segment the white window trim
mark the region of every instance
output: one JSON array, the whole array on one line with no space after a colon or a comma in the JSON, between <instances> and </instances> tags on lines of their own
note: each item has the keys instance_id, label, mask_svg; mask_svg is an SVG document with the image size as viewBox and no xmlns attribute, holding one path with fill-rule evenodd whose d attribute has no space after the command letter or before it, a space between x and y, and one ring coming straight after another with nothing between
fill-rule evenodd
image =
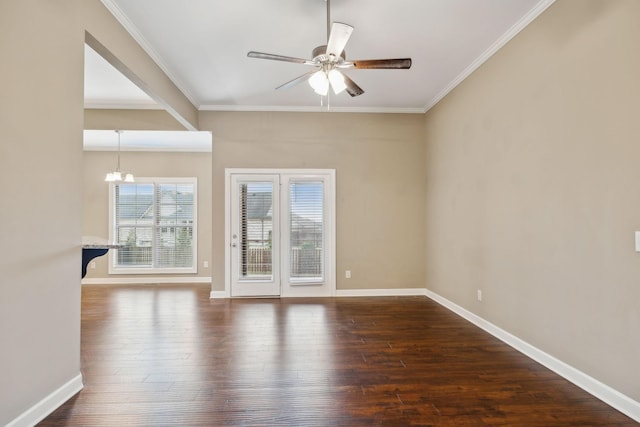
<instances>
[{"instance_id":1,"label":"white window trim","mask_svg":"<svg viewBox=\"0 0 640 427\"><path fill-rule=\"evenodd\" d=\"M198 198L197 177L136 177L136 184L169 184L173 183L178 184L192 184L194 188L193 215L193 229L192 233L193 251L193 263L192 267L163 268L151 267L118 267L114 265L116 251L112 250L108 252L108 275L115 275L167 274L193 274L197 273L198 261L197 252L198 242L197 244L198 227L197 202ZM115 222L114 207L115 203L114 196L115 183L109 183L109 241L115 242Z\"/></svg>"}]
</instances>

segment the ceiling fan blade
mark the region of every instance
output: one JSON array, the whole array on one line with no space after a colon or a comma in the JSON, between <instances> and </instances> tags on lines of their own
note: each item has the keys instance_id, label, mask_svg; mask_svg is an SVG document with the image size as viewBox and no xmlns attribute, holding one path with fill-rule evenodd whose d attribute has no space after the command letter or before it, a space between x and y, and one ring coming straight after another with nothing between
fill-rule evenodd
<instances>
[{"instance_id":1,"label":"ceiling fan blade","mask_svg":"<svg viewBox=\"0 0 640 427\"><path fill-rule=\"evenodd\" d=\"M364 93L364 90L357 85L353 80L349 78L346 74L342 73L344 78L344 81L346 85L346 90L348 94L352 97L358 96Z\"/></svg>"},{"instance_id":2,"label":"ceiling fan blade","mask_svg":"<svg viewBox=\"0 0 640 427\"><path fill-rule=\"evenodd\" d=\"M358 69L409 69L412 64L411 58L401 58L397 59L389 59L367 60L355 60L351 61L354 67Z\"/></svg>"},{"instance_id":3,"label":"ceiling fan blade","mask_svg":"<svg viewBox=\"0 0 640 427\"><path fill-rule=\"evenodd\" d=\"M250 51L247 55L248 57L253 58L261 59L274 60L287 62L298 63L304 64L308 62L307 60L300 58L291 57L260 52Z\"/></svg>"},{"instance_id":4,"label":"ceiling fan blade","mask_svg":"<svg viewBox=\"0 0 640 427\"><path fill-rule=\"evenodd\" d=\"M334 22L331 27L331 31L328 39L326 53L328 55L333 55L338 59L340 57L354 29L353 27L347 24L336 22Z\"/></svg>"},{"instance_id":5,"label":"ceiling fan blade","mask_svg":"<svg viewBox=\"0 0 640 427\"><path fill-rule=\"evenodd\" d=\"M296 78L281 85L276 88L276 90L283 89L287 89L292 87L298 84L308 80L311 76L317 72L317 70L312 70Z\"/></svg>"}]
</instances>

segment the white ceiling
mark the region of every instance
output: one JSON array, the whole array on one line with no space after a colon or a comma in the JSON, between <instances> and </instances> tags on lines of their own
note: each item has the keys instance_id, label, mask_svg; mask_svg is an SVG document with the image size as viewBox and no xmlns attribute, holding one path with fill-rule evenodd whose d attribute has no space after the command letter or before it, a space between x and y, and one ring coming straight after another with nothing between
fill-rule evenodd
<instances>
[{"instance_id":1,"label":"white ceiling","mask_svg":"<svg viewBox=\"0 0 640 427\"><path fill-rule=\"evenodd\" d=\"M319 109L320 99L306 83L282 91L274 88L310 70L307 65L248 58L246 53L251 50L309 59L313 48L326 42L326 0L101 0L199 110L311 111ZM425 112L551 4L554 0L331 0L331 20L346 23L356 27L346 47L347 60L412 57L413 63L411 70L346 70L347 74L366 91L363 95L353 98L344 93L330 98L331 109L338 111L400 112ZM88 48L86 71L85 100L86 106L122 108L151 107L156 103Z\"/></svg>"},{"instance_id":2,"label":"white ceiling","mask_svg":"<svg viewBox=\"0 0 640 427\"><path fill-rule=\"evenodd\" d=\"M157 103L97 53L87 45L85 45L85 73L84 90L85 104L87 107L100 108L138 108L142 109L159 107Z\"/></svg>"}]
</instances>

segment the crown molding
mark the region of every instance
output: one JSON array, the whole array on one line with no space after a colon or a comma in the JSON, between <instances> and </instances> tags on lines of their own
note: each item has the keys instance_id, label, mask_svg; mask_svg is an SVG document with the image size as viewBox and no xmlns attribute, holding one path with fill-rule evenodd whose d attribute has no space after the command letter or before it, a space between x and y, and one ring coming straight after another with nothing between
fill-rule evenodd
<instances>
[{"instance_id":1,"label":"crown molding","mask_svg":"<svg viewBox=\"0 0 640 427\"><path fill-rule=\"evenodd\" d=\"M325 112L342 113L384 113L388 114L392 113L399 114L424 114L425 110L420 107L416 108L370 107L355 107L299 106L251 106L229 105L201 105L198 111L214 111L237 112Z\"/></svg>"},{"instance_id":2,"label":"crown molding","mask_svg":"<svg viewBox=\"0 0 640 427\"><path fill-rule=\"evenodd\" d=\"M520 32L556 1L554 0L541 0L526 14L501 36L486 50L479 56L433 98L427 104L421 112L425 113L428 111L447 95L462 82Z\"/></svg>"},{"instance_id":3,"label":"crown molding","mask_svg":"<svg viewBox=\"0 0 640 427\"><path fill-rule=\"evenodd\" d=\"M159 67L174 84L194 106L201 105L199 101L171 71L162 58L152 47L150 43L146 40L137 27L130 21L126 15L113 0L101 0L102 3L116 19L134 39Z\"/></svg>"}]
</instances>

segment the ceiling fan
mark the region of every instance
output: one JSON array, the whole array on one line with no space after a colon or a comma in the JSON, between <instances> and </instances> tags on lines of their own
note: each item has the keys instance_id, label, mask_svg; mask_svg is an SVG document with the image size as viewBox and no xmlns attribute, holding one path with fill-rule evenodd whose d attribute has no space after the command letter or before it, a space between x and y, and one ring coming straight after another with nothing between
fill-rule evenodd
<instances>
[{"instance_id":1,"label":"ceiling fan","mask_svg":"<svg viewBox=\"0 0 640 427\"><path fill-rule=\"evenodd\" d=\"M330 0L326 0L327 6L327 44L313 48L311 60L253 51L248 52L247 56L253 58L283 61L313 66L314 69L276 88L281 89L290 88L307 80L316 93L326 97L330 86L336 95L344 91L353 97L363 94L364 90L340 70L349 68L364 69L410 69L412 62L411 58L362 60L347 61L344 49L354 29L353 27L347 24L336 22L330 25Z\"/></svg>"}]
</instances>

